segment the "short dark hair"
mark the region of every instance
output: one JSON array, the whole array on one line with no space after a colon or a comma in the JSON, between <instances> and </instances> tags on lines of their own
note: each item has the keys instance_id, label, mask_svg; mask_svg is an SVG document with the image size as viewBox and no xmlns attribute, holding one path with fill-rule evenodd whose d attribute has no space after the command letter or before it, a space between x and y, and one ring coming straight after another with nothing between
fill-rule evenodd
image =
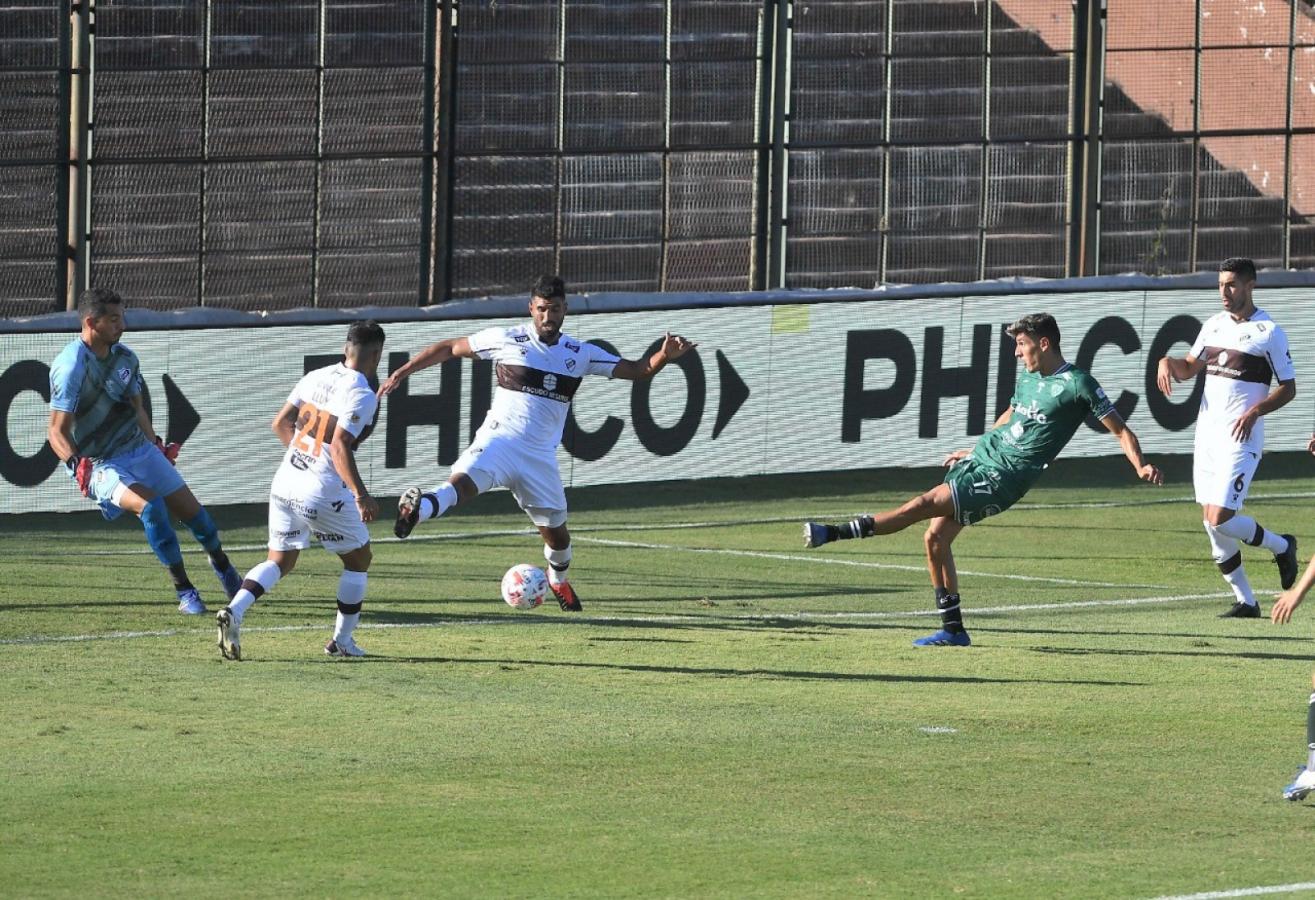
<instances>
[{"instance_id":1,"label":"short dark hair","mask_svg":"<svg viewBox=\"0 0 1315 900\"><path fill-rule=\"evenodd\" d=\"M1223 261L1219 267L1219 272L1232 272L1250 281L1256 281L1257 273L1253 259L1242 257L1231 257Z\"/></svg>"},{"instance_id":2,"label":"short dark hair","mask_svg":"<svg viewBox=\"0 0 1315 900\"><path fill-rule=\"evenodd\" d=\"M532 291L532 296L547 299L556 299L565 300L566 296L564 281L559 275L542 275L536 281Z\"/></svg>"},{"instance_id":3,"label":"short dark hair","mask_svg":"<svg viewBox=\"0 0 1315 900\"><path fill-rule=\"evenodd\" d=\"M107 288L97 287L84 290L79 297L77 305L80 321L89 318L98 318L105 315L107 311L106 307L113 305L123 306L123 300L116 292Z\"/></svg>"},{"instance_id":4,"label":"short dark hair","mask_svg":"<svg viewBox=\"0 0 1315 900\"><path fill-rule=\"evenodd\" d=\"M1047 313L1036 313L1023 316L1007 328L1007 332L1011 337L1015 337L1019 334L1026 334L1039 341L1042 337L1049 338L1052 345L1056 347L1060 344L1060 330L1054 317Z\"/></svg>"},{"instance_id":5,"label":"short dark hair","mask_svg":"<svg viewBox=\"0 0 1315 900\"><path fill-rule=\"evenodd\" d=\"M347 335L347 343L357 347L364 347L384 344L385 338L385 331L374 319L356 321L350 326Z\"/></svg>"}]
</instances>

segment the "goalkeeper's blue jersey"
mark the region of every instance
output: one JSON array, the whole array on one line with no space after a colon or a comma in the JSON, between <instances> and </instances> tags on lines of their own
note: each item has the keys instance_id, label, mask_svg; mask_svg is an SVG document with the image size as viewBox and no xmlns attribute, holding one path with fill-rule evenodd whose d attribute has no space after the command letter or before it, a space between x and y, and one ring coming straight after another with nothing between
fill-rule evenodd
<instances>
[{"instance_id":1,"label":"goalkeeper's blue jersey","mask_svg":"<svg viewBox=\"0 0 1315 900\"><path fill-rule=\"evenodd\" d=\"M124 454L147 442L139 423L130 399L142 393L142 386L138 357L122 343L114 343L105 359L98 358L79 338L66 345L50 366L50 404L52 409L74 414L73 439L78 455L100 460Z\"/></svg>"}]
</instances>

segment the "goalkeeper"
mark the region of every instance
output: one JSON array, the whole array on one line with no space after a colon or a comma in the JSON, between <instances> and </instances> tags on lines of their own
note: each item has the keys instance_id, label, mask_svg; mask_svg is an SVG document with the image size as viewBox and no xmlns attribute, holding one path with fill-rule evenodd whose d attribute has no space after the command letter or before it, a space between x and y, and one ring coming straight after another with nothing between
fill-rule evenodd
<instances>
[{"instance_id":1,"label":"goalkeeper","mask_svg":"<svg viewBox=\"0 0 1315 900\"><path fill-rule=\"evenodd\" d=\"M201 614L207 610L186 572L171 516L185 523L205 551L229 598L241 587L241 578L223 550L217 527L173 465L179 445L166 445L155 433L142 402L142 383L137 356L119 341L125 329L122 298L111 290L93 287L79 297L80 337L67 344L51 364L48 442L82 492L97 503L106 519L113 520L125 510L139 516L152 550L170 572L183 614Z\"/></svg>"}]
</instances>

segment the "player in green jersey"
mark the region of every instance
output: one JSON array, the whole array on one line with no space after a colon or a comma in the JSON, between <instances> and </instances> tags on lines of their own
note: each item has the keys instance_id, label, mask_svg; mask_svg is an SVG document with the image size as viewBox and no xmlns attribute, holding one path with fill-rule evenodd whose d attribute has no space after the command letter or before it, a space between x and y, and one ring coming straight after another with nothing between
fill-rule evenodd
<instances>
[{"instance_id":1,"label":"player in green jersey","mask_svg":"<svg viewBox=\"0 0 1315 900\"><path fill-rule=\"evenodd\" d=\"M951 544L965 527L1000 513L1021 499L1076 432L1087 416L1094 415L1116 438L1141 480L1162 484L1161 470L1144 459L1139 442L1093 377L1065 361L1060 350L1060 332L1054 317L1043 313L1024 316L1007 329L1015 341L1015 357L1024 364L1010 406L971 450L961 450L949 455L943 463L950 467L943 483L897 508L836 525L807 522L803 527L805 546L814 548L833 541L891 534L924 520L932 520L924 536L928 568L942 622L942 629L914 641L915 646L968 646L971 642L962 620L958 580Z\"/></svg>"}]
</instances>

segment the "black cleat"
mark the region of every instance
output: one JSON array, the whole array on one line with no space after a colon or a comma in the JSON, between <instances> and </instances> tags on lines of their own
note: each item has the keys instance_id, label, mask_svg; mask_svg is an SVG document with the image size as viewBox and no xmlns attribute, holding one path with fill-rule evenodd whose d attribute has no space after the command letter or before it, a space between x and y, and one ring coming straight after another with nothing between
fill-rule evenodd
<instances>
[{"instance_id":1,"label":"black cleat","mask_svg":"<svg viewBox=\"0 0 1315 900\"><path fill-rule=\"evenodd\" d=\"M1218 616L1220 618L1261 618L1261 612L1258 604L1253 605L1237 601L1227 610Z\"/></svg>"},{"instance_id":2,"label":"black cleat","mask_svg":"<svg viewBox=\"0 0 1315 900\"><path fill-rule=\"evenodd\" d=\"M1297 545L1295 537L1289 533L1281 536L1289 542L1287 548L1283 553L1275 555L1275 561L1279 570L1281 587L1286 590L1292 587L1296 580L1298 575Z\"/></svg>"},{"instance_id":3,"label":"black cleat","mask_svg":"<svg viewBox=\"0 0 1315 900\"><path fill-rule=\"evenodd\" d=\"M420 500L422 496L421 490L415 486L407 489L401 496L398 503L398 512L394 527L394 533L398 539L403 539L409 536L419 519Z\"/></svg>"}]
</instances>

